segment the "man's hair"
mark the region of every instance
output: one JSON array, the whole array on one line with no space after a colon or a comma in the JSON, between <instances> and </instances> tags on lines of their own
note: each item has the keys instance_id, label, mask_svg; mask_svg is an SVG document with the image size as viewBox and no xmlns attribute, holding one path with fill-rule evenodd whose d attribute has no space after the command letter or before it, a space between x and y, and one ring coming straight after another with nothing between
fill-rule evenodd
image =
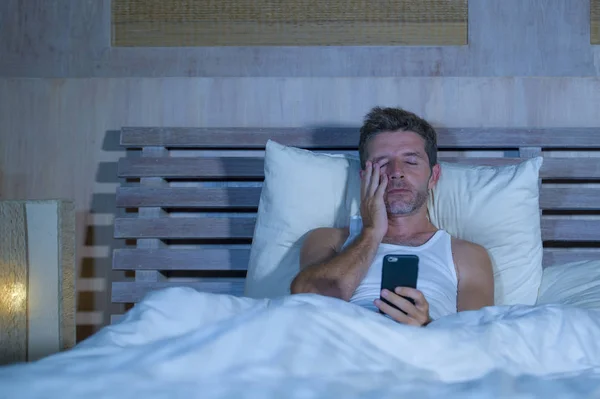
<instances>
[{"instance_id":1,"label":"man's hair","mask_svg":"<svg viewBox=\"0 0 600 399\"><path fill-rule=\"evenodd\" d=\"M389 108L375 107L365 116L363 125L360 130L359 152L361 167L364 170L366 166L367 156L367 145L370 139L383 132L410 131L416 133L424 139L425 143L425 151L429 160L430 167L433 167L437 162L437 137L434 128L426 121L415 114L400 108Z\"/></svg>"}]
</instances>

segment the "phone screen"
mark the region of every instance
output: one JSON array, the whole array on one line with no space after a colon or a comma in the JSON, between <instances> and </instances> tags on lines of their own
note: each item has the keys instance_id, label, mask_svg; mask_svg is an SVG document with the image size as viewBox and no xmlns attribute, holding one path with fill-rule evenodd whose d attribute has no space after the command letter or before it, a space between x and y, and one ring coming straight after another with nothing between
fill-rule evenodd
<instances>
[{"instance_id":1,"label":"phone screen","mask_svg":"<svg viewBox=\"0 0 600 399\"><path fill-rule=\"evenodd\" d=\"M394 292L397 287L406 287L417 288L418 269L419 259L417 255L395 255L392 254L384 256L383 260L382 271L381 289L386 289L392 292ZM402 311L382 297L379 297L382 301L395 308ZM413 298L403 297L408 300L414 304Z\"/></svg>"}]
</instances>

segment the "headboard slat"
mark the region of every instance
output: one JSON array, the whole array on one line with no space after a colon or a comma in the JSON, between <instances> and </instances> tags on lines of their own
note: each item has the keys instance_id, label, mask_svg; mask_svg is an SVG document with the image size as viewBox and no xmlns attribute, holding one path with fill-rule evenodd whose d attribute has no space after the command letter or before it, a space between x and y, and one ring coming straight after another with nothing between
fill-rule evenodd
<instances>
[{"instance_id":1,"label":"headboard slat","mask_svg":"<svg viewBox=\"0 0 600 399\"><path fill-rule=\"evenodd\" d=\"M135 187L119 187L117 190L116 207L135 207L154 206L170 208L193 208L216 209L257 209L261 193L261 187L175 187L157 188Z\"/></svg>"},{"instance_id":2,"label":"headboard slat","mask_svg":"<svg viewBox=\"0 0 600 399\"><path fill-rule=\"evenodd\" d=\"M114 224L116 238L149 238L172 239L243 239L250 240L254 232L256 217L236 217L232 218L222 217L211 218L207 217L164 217L152 219L130 218L116 218ZM590 219L583 217L571 217L543 215L541 220L542 236L543 241L586 241L593 242L600 241L600 219Z\"/></svg>"},{"instance_id":3,"label":"headboard slat","mask_svg":"<svg viewBox=\"0 0 600 399\"><path fill-rule=\"evenodd\" d=\"M115 249L113 256L113 270L247 270L250 254L250 249L246 248L203 248L201 249Z\"/></svg>"},{"instance_id":4,"label":"headboard slat","mask_svg":"<svg viewBox=\"0 0 600 399\"><path fill-rule=\"evenodd\" d=\"M116 206L126 208L145 207L182 208L204 210L225 210L236 211L240 210L257 211L262 187L131 187L118 187L117 192ZM600 190L595 187L548 187L543 184L540 193L540 208L546 210L600 210Z\"/></svg>"},{"instance_id":5,"label":"headboard slat","mask_svg":"<svg viewBox=\"0 0 600 399\"><path fill-rule=\"evenodd\" d=\"M264 179L264 158L248 157L214 158L187 157L177 158L173 157L171 158L120 158L118 165L118 173L119 177L142 177L159 176L167 178L188 178L211 179L238 179L243 178Z\"/></svg>"},{"instance_id":6,"label":"headboard slat","mask_svg":"<svg viewBox=\"0 0 600 399\"><path fill-rule=\"evenodd\" d=\"M123 178L148 177L213 179L226 180L244 179L259 180L264 179L264 159L257 157L204 158L196 157L173 157L171 158L120 158L118 166L118 175ZM600 179L600 157L592 158L558 158L546 157L540 172L540 177L544 179L585 179L596 180ZM476 165L509 165L524 161L519 158L497 158L445 157L440 156L440 161Z\"/></svg>"},{"instance_id":7,"label":"headboard slat","mask_svg":"<svg viewBox=\"0 0 600 399\"><path fill-rule=\"evenodd\" d=\"M250 239L254 232L256 217L251 217L230 218L222 217L216 217L212 218L206 217L167 217L151 219L131 218L116 218L114 222L114 234L116 238L149 238L172 239Z\"/></svg>"},{"instance_id":8,"label":"headboard slat","mask_svg":"<svg viewBox=\"0 0 600 399\"><path fill-rule=\"evenodd\" d=\"M566 187L547 187L542 185L540 192L540 208L544 210L600 210L600 189L593 187L578 186L565 188Z\"/></svg>"},{"instance_id":9,"label":"headboard slat","mask_svg":"<svg viewBox=\"0 0 600 399\"><path fill-rule=\"evenodd\" d=\"M595 242L600 241L600 218L590 219L584 217L558 216L543 215L541 220L542 234L542 239L549 241L570 241Z\"/></svg>"},{"instance_id":10,"label":"headboard slat","mask_svg":"<svg viewBox=\"0 0 600 399\"><path fill-rule=\"evenodd\" d=\"M162 249L156 250L122 249L115 250L112 270L160 270L167 271L171 270L220 271L246 271L249 263L250 249L230 248L207 249L200 248L196 249ZM600 259L600 248L544 248L543 265L548 266L559 263L596 259Z\"/></svg>"},{"instance_id":11,"label":"headboard slat","mask_svg":"<svg viewBox=\"0 0 600 399\"><path fill-rule=\"evenodd\" d=\"M214 148L247 148L260 149L265 148L266 142L271 139L282 144L312 149L327 148L357 149L359 139L359 129L354 127L296 128L176 128L124 127L121 134L121 145L132 148L148 146L159 146L181 148L189 147L209 149ZM539 128L535 129L519 128L448 128L438 127L438 148L507 148L530 147L555 148L600 148L600 143L597 138L600 133L599 128Z\"/></svg>"}]
</instances>

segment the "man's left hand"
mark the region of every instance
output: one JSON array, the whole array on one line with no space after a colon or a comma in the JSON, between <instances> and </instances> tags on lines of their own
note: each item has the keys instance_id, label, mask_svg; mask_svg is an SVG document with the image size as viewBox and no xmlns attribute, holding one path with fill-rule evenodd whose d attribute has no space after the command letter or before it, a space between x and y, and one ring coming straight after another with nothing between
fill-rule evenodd
<instances>
[{"instance_id":1,"label":"man's left hand","mask_svg":"<svg viewBox=\"0 0 600 399\"><path fill-rule=\"evenodd\" d=\"M382 297L392 304L406 312L405 314L384 302L379 299L375 299L375 305L384 313L388 315L394 320L401 323L418 326L424 326L432 321L429 315L429 305L421 291L408 287L397 287L394 293L384 289L381 293ZM410 298L416 301L414 305L408 300L401 296Z\"/></svg>"}]
</instances>

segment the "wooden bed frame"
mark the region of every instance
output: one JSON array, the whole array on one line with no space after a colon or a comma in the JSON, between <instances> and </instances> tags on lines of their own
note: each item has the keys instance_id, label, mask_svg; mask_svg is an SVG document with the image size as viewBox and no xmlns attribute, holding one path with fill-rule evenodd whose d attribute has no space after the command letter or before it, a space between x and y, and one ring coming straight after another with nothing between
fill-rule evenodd
<instances>
[{"instance_id":1,"label":"wooden bed frame","mask_svg":"<svg viewBox=\"0 0 600 399\"><path fill-rule=\"evenodd\" d=\"M128 248L114 250L113 269L132 272L132 279L112 282L112 302L132 304L140 300L148 291L174 285L186 285L204 291L242 295L262 182L264 149L268 138L283 144L324 152L357 152L359 128L122 128L120 144L128 150L128 156L119 160L118 176L128 180L116 192L116 206L136 213L114 219L114 237L132 242ZM440 160L465 163L495 165L519 162L522 158L543 155L540 201L545 266L577 260L600 258L600 189L589 183L600 183L600 159L589 152L600 149L600 128L529 129L525 128L437 128Z\"/></svg>"}]
</instances>

